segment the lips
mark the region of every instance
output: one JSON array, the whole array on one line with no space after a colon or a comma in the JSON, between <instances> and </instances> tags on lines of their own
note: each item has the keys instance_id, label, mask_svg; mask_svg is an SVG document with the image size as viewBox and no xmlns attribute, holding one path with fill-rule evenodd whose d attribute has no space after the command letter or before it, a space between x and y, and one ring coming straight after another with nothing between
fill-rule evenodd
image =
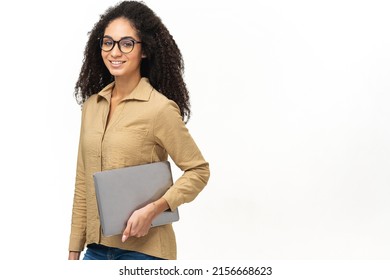
<instances>
[{"instance_id":1,"label":"lips","mask_svg":"<svg viewBox=\"0 0 390 280\"><path fill-rule=\"evenodd\" d=\"M115 67L118 67L125 63L125 61L112 61L110 60L111 65Z\"/></svg>"}]
</instances>

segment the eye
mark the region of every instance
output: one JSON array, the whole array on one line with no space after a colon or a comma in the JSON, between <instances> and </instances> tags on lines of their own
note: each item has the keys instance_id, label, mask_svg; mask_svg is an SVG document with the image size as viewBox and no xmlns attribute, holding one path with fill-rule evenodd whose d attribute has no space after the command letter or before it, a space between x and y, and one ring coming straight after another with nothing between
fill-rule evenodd
<instances>
[{"instance_id":1,"label":"eye","mask_svg":"<svg viewBox=\"0 0 390 280\"><path fill-rule=\"evenodd\" d=\"M131 40L123 40L121 41L120 42L121 46L125 47L126 48L132 47L133 45L133 41Z\"/></svg>"},{"instance_id":2,"label":"eye","mask_svg":"<svg viewBox=\"0 0 390 280\"><path fill-rule=\"evenodd\" d=\"M103 45L105 46L109 46L108 47L113 45L113 41L108 39L104 39L103 41Z\"/></svg>"}]
</instances>

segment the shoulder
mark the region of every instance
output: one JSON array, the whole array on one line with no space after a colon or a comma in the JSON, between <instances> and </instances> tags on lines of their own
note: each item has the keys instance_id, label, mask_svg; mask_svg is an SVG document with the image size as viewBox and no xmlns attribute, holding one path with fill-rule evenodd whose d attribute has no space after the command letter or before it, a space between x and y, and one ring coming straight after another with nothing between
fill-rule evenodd
<instances>
[{"instance_id":1,"label":"shoulder","mask_svg":"<svg viewBox=\"0 0 390 280\"><path fill-rule=\"evenodd\" d=\"M90 107L97 103L98 98L98 94L94 94L89 97L88 98L82 105L82 110L85 111Z\"/></svg>"},{"instance_id":2,"label":"shoulder","mask_svg":"<svg viewBox=\"0 0 390 280\"><path fill-rule=\"evenodd\" d=\"M97 93L91 95L83 104L83 108L92 107L96 105L99 101L99 99L106 99L110 98L111 91L114 85L114 82L111 82L102 89Z\"/></svg>"},{"instance_id":3,"label":"shoulder","mask_svg":"<svg viewBox=\"0 0 390 280\"><path fill-rule=\"evenodd\" d=\"M151 84L148 78L142 77L135 89L131 93L128 97L125 98L126 101L140 101L135 103L143 108L142 109L154 114L168 107L178 107L175 102L169 99Z\"/></svg>"},{"instance_id":4,"label":"shoulder","mask_svg":"<svg viewBox=\"0 0 390 280\"><path fill-rule=\"evenodd\" d=\"M155 111L158 115L165 112L170 112L179 113L180 115L180 110L178 105L172 100L169 99L164 95L155 89L154 88L151 94L149 102L154 107Z\"/></svg>"},{"instance_id":5,"label":"shoulder","mask_svg":"<svg viewBox=\"0 0 390 280\"><path fill-rule=\"evenodd\" d=\"M114 82L111 82L103 88L97 93L93 94L84 102L83 107L85 107L97 105L100 99L104 99L108 100L110 97L111 92L114 85Z\"/></svg>"},{"instance_id":6,"label":"shoulder","mask_svg":"<svg viewBox=\"0 0 390 280\"><path fill-rule=\"evenodd\" d=\"M157 91L156 91L152 93L153 97L151 100L152 101L154 105L153 105L155 113L155 124L158 123L162 123L167 124L167 122L174 123L183 121L182 120L182 119L179 106L172 100L169 99L165 96Z\"/></svg>"},{"instance_id":7,"label":"shoulder","mask_svg":"<svg viewBox=\"0 0 390 280\"><path fill-rule=\"evenodd\" d=\"M98 94L94 94L89 97L88 98L84 103L84 105L88 105L86 104L97 102L98 96Z\"/></svg>"},{"instance_id":8,"label":"shoulder","mask_svg":"<svg viewBox=\"0 0 390 280\"><path fill-rule=\"evenodd\" d=\"M150 103L150 107L153 111L153 121L154 125L158 127L161 126L165 127L170 126L180 126L182 122L182 118L179 107L174 101L169 99L164 95L154 89L151 94L150 99L148 103Z\"/></svg>"}]
</instances>

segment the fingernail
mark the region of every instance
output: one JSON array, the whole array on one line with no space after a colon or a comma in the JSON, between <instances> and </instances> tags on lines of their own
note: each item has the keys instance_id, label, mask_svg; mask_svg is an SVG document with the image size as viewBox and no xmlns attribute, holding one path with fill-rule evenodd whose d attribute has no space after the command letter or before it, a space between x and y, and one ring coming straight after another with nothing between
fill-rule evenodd
<instances>
[{"instance_id":1,"label":"fingernail","mask_svg":"<svg viewBox=\"0 0 390 280\"><path fill-rule=\"evenodd\" d=\"M126 234L125 236L124 234L122 237L122 242L125 242L127 238Z\"/></svg>"}]
</instances>

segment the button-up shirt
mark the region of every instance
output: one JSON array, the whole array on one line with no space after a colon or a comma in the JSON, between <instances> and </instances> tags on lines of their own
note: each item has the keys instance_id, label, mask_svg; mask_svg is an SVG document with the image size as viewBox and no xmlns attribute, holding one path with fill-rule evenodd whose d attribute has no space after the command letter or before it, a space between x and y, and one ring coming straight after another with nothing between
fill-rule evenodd
<instances>
[{"instance_id":1,"label":"button-up shirt","mask_svg":"<svg viewBox=\"0 0 390 280\"><path fill-rule=\"evenodd\" d=\"M169 155L176 165L182 170L183 174L163 196L172 211L184 203L192 201L207 184L209 177L209 165L203 157L185 125L180 114L180 110L176 103L170 100L154 89L146 78L142 78L136 88L118 104L107 125L111 96L114 82L107 86L100 92L89 97L83 104L82 117L77 163L76 179L73 206L71 231L69 247L69 251L82 251L86 244L97 243L112 247L135 251L166 259L176 259L176 243L173 229L171 224L151 228L146 236L139 238L131 237L125 242L121 243L121 235L107 237L102 235L93 180L93 174L100 171L167 160Z\"/></svg>"}]
</instances>

